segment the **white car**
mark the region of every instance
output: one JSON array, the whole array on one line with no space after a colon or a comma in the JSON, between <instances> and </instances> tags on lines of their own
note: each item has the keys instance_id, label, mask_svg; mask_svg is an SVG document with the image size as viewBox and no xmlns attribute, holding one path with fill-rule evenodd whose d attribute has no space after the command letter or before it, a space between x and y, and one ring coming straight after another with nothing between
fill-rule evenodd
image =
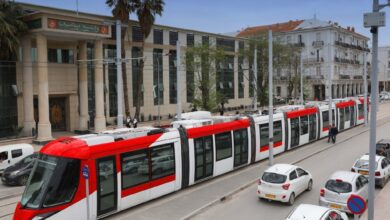
<instances>
[{"instance_id":1,"label":"white car","mask_svg":"<svg viewBox=\"0 0 390 220\"><path fill-rule=\"evenodd\" d=\"M330 176L325 185L325 187L320 190L320 194L319 203L322 206L333 208L341 211L350 213L350 212L347 206L347 201L351 195L356 195L360 196L367 201L368 199L368 179L363 175L357 173L345 171L337 171Z\"/></svg>"},{"instance_id":2,"label":"white car","mask_svg":"<svg viewBox=\"0 0 390 220\"><path fill-rule=\"evenodd\" d=\"M284 164L277 164L265 170L258 182L258 187L257 194L260 199L264 198L269 200L285 202L291 205L294 203L296 197L305 191L311 191L313 183L312 176L309 172L304 170L301 168L294 165Z\"/></svg>"},{"instance_id":3,"label":"white car","mask_svg":"<svg viewBox=\"0 0 390 220\"><path fill-rule=\"evenodd\" d=\"M375 161L376 159L375 178L375 183L378 185L382 188L383 188L389 179L390 173L390 163L387 158L386 158L382 156L376 156ZM368 177L369 171L369 155L363 155L362 157L355 161L355 162L351 169L352 172L356 172L365 176Z\"/></svg>"},{"instance_id":4,"label":"white car","mask_svg":"<svg viewBox=\"0 0 390 220\"><path fill-rule=\"evenodd\" d=\"M346 214L336 210L330 208L313 205L307 204L302 204L298 206L288 215L288 216L286 220L305 220L303 219L312 220L348 220L348 216Z\"/></svg>"}]
</instances>

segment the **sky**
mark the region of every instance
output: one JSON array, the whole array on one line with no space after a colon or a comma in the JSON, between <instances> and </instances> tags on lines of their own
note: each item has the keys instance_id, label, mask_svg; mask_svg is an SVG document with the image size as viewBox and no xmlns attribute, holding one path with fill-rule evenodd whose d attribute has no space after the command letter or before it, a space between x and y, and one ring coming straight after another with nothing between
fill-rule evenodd
<instances>
[{"instance_id":1,"label":"sky","mask_svg":"<svg viewBox=\"0 0 390 220\"><path fill-rule=\"evenodd\" d=\"M226 33L240 30L247 27L277 23L293 20L309 19L315 16L320 20L337 22L343 27L350 26L355 27L355 31L371 38L370 30L363 27L363 14L372 11L372 0L165 0L165 5L163 15L156 18L156 24L164 25L183 28L214 33ZM111 15L111 9L107 7L104 0L78 0L78 11L104 15ZM77 9L77 0L16 0L21 2L73 10ZM390 45L390 25L379 29L379 46ZM389 23L390 11L390 6L382 10L387 13L386 16L387 23ZM131 19L136 19L136 15L131 15ZM381 3L386 3L388 0L380 0Z\"/></svg>"}]
</instances>

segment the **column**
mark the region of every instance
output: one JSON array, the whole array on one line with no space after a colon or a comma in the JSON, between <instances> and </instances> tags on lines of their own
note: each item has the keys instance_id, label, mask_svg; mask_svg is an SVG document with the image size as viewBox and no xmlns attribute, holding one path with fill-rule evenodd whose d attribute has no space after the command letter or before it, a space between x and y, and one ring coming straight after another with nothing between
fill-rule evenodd
<instances>
[{"instance_id":1,"label":"column","mask_svg":"<svg viewBox=\"0 0 390 220\"><path fill-rule=\"evenodd\" d=\"M332 98L337 98L337 85L332 85Z\"/></svg>"},{"instance_id":2,"label":"column","mask_svg":"<svg viewBox=\"0 0 390 220\"><path fill-rule=\"evenodd\" d=\"M31 39L26 37L22 39L23 53L23 58L22 56L23 64L23 108L24 112L23 133L28 136L32 136L32 129L35 128L34 112L33 103L33 75L32 71L31 48Z\"/></svg>"},{"instance_id":3,"label":"column","mask_svg":"<svg viewBox=\"0 0 390 220\"><path fill-rule=\"evenodd\" d=\"M344 89L343 94L343 98L347 96L347 84L345 84L343 85Z\"/></svg>"},{"instance_id":4,"label":"column","mask_svg":"<svg viewBox=\"0 0 390 220\"><path fill-rule=\"evenodd\" d=\"M48 141L52 139L51 126L49 118L49 106L48 83L48 68L47 64L48 60L47 51L47 41L46 36L42 35L43 34L38 34L36 38L37 48L37 59L38 81L39 86L38 95L38 105L39 114L38 133L37 142L43 142Z\"/></svg>"},{"instance_id":5,"label":"column","mask_svg":"<svg viewBox=\"0 0 390 220\"><path fill-rule=\"evenodd\" d=\"M79 97L80 113L79 130L82 131L88 130L88 122L89 118L88 111L88 81L87 66L87 62L83 61L82 61L78 63L79 71ZM79 60L87 60L87 43L84 41L80 41L79 44Z\"/></svg>"},{"instance_id":6,"label":"column","mask_svg":"<svg viewBox=\"0 0 390 220\"><path fill-rule=\"evenodd\" d=\"M96 111L95 120L95 131L98 132L104 131L106 128L106 120L104 114L104 84L103 77L104 79L103 72L103 45L102 40L96 40L94 45L95 57L95 72L95 113Z\"/></svg>"}]
</instances>

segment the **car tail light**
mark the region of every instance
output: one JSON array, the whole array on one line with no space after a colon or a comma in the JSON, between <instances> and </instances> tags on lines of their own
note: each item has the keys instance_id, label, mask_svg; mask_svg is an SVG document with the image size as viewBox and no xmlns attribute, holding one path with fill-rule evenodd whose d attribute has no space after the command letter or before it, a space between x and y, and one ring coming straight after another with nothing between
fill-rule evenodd
<instances>
[{"instance_id":1,"label":"car tail light","mask_svg":"<svg viewBox=\"0 0 390 220\"><path fill-rule=\"evenodd\" d=\"M375 171L375 176L380 176L381 175L379 171L377 171L376 173Z\"/></svg>"},{"instance_id":2,"label":"car tail light","mask_svg":"<svg viewBox=\"0 0 390 220\"><path fill-rule=\"evenodd\" d=\"M320 196L323 197L324 197L325 193L325 190L324 189L320 189Z\"/></svg>"},{"instance_id":3,"label":"car tail light","mask_svg":"<svg viewBox=\"0 0 390 220\"><path fill-rule=\"evenodd\" d=\"M355 172L355 169L351 168L351 172Z\"/></svg>"},{"instance_id":4,"label":"car tail light","mask_svg":"<svg viewBox=\"0 0 390 220\"><path fill-rule=\"evenodd\" d=\"M283 185L282 184L282 188L285 190L288 190L290 186L290 184L288 183Z\"/></svg>"},{"instance_id":5,"label":"car tail light","mask_svg":"<svg viewBox=\"0 0 390 220\"><path fill-rule=\"evenodd\" d=\"M261 185L261 180L259 178L258 183L258 185Z\"/></svg>"}]
</instances>

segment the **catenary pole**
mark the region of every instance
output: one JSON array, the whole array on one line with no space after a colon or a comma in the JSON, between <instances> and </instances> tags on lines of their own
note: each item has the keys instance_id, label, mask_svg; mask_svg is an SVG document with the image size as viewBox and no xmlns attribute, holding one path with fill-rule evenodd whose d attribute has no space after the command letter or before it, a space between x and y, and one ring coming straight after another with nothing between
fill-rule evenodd
<instances>
[{"instance_id":1,"label":"catenary pole","mask_svg":"<svg viewBox=\"0 0 390 220\"><path fill-rule=\"evenodd\" d=\"M375 170L376 138L376 130L377 108L377 104L378 81L377 77L378 71L378 27L371 27L372 39L372 63L371 86L371 112L370 123L369 154L369 179L368 202L368 220L374 220L374 211L375 189L375 175L374 177ZM373 0L373 12L379 12L379 0Z\"/></svg>"},{"instance_id":2,"label":"catenary pole","mask_svg":"<svg viewBox=\"0 0 390 220\"><path fill-rule=\"evenodd\" d=\"M123 126L123 86L122 71L122 67L121 46L121 22L120 20L116 20L116 57L117 77L117 128L122 128Z\"/></svg>"},{"instance_id":3,"label":"catenary pole","mask_svg":"<svg viewBox=\"0 0 390 220\"><path fill-rule=\"evenodd\" d=\"M269 73L268 80L269 102L269 106L268 110L269 114L269 161L269 166L273 166L273 152L274 142L273 137L274 139L273 130L273 45L272 34L272 30L268 30L268 49L269 53L268 68L268 75Z\"/></svg>"},{"instance_id":4,"label":"catenary pole","mask_svg":"<svg viewBox=\"0 0 390 220\"><path fill-rule=\"evenodd\" d=\"M181 74L180 70L181 58L181 54L180 41L177 41L176 44L176 52L177 50L176 56L177 54L176 60L177 76L176 81L177 103L177 119L180 120L181 120L181 114L182 110L181 101Z\"/></svg>"},{"instance_id":5,"label":"catenary pole","mask_svg":"<svg viewBox=\"0 0 390 220\"><path fill-rule=\"evenodd\" d=\"M300 54L300 104L303 105L304 103L304 97L303 99L304 94L303 91L304 93L303 86L303 48Z\"/></svg>"},{"instance_id":6,"label":"catenary pole","mask_svg":"<svg viewBox=\"0 0 390 220\"><path fill-rule=\"evenodd\" d=\"M367 88L367 65L366 56L366 52L364 52L363 57L364 66L363 68L364 86L364 105L364 123L366 127L368 124L368 105Z\"/></svg>"},{"instance_id":7,"label":"catenary pole","mask_svg":"<svg viewBox=\"0 0 390 220\"><path fill-rule=\"evenodd\" d=\"M332 58L331 60L332 54L332 34L329 34L328 54L329 56L329 67L327 85L328 104L329 108L328 107L329 114L329 125L331 126L335 123L333 122L332 99Z\"/></svg>"}]
</instances>

